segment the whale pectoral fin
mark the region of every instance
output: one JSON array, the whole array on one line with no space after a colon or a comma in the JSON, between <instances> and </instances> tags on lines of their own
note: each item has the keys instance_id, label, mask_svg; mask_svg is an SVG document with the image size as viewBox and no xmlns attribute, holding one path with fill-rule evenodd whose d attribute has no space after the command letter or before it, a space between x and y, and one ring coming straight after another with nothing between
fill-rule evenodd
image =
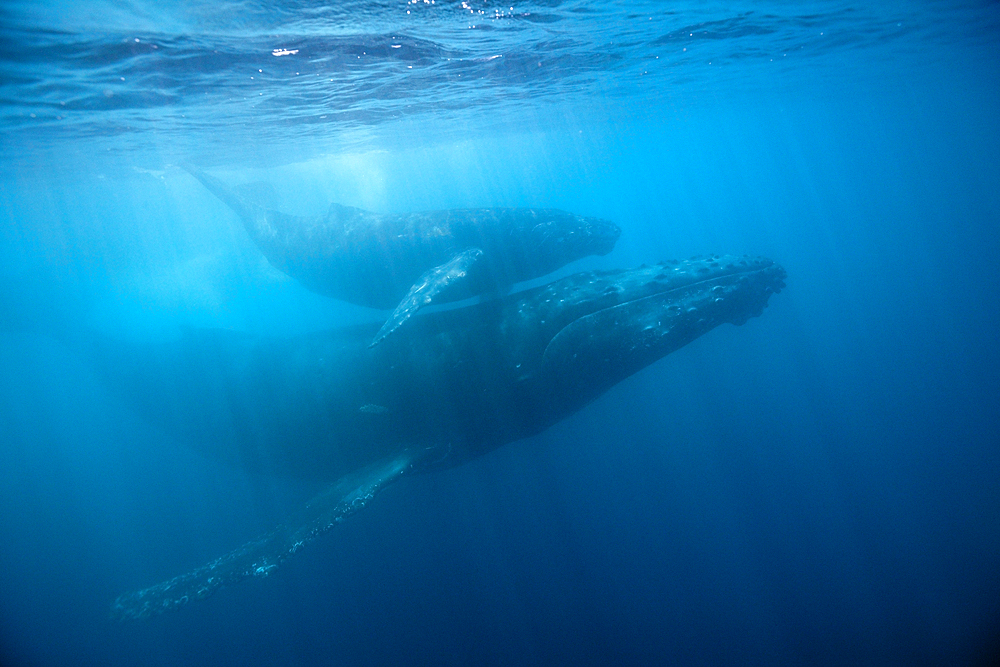
<instances>
[{"instance_id":1,"label":"whale pectoral fin","mask_svg":"<svg viewBox=\"0 0 1000 667\"><path fill-rule=\"evenodd\" d=\"M481 249L473 247L460 252L446 262L427 271L421 275L378 332L368 347L374 347L397 329L421 308L431 303L435 297L448 287L466 276L469 268L484 253Z\"/></svg>"},{"instance_id":2,"label":"whale pectoral fin","mask_svg":"<svg viewBox=\"0 0 1000 667\"><path fill-rule=\"evenodd\" d=\"M201 567L154 586L120 596L112 605L111 616L124 620L145 618L182 607L191 600L204 599L223 586L256 576L266 576L291 555L363 507L383 487L426 463L442 458L439 449L413 449L383 460L342 478L316 496L287 522L268 533Z\"/></svg>"}]
</instances>

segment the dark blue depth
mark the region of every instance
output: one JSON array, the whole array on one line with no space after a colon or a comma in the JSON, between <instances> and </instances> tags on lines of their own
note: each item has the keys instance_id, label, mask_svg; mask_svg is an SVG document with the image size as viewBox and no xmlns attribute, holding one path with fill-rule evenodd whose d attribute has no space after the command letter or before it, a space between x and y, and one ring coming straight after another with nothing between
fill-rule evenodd
<instances>
[{"instance_id":1,"label":"dark blue depth","mask_svg":"<svg viewBox=\"0 0 1000 667\"><path fill-rule=\"evenodd\" d=\"M0 13L9 46L0 51L0 152L0 494L0 665L504 665L508 664L765 665L990 665L1000 657L1000 351L1000 280L1000 53L995 9L961 5L853 13L826 3L708 16L697 6L656 14L654 31L624 7L552 2L520 7L470 28L458 5L439 2L417 23L404 7L362 4L356 18L307 7L248 11L246 26L212 13L196 31L197 15L109 16L104 32L77 13L78 29L18 6ZM558 275L712 253L761 254L785 266L789 284L759 319L718 329L637 374L542 435L512 444L457 468L402 480L266 578L242 583L172 614L130 624L109 620L114 598L192 569L273 527L318 489L302 480L253 475L198 455L123 406L56 334L70 323L131 339L165 339L192 325L288 335L386 316L311 293L267 266L233 214L176 165L184 159L238 182L268 181L285 210L311 215L336 202L384 212L487 206L545 206L612 220L623 232L612 254L567 265ZM247 74L257 60L287 69L293 61L270 50L296 47L334 87L287 83L294 70L271 72L264 90L225 79ZM365 67L347 61L370 47L380 60ZM169 52L135 51L135 35ZM144 83L103 95L134 73ZM602 43L636 37L594 59ZM54 120L68 99L72 124Z\"/></svg>"}]
</instances>

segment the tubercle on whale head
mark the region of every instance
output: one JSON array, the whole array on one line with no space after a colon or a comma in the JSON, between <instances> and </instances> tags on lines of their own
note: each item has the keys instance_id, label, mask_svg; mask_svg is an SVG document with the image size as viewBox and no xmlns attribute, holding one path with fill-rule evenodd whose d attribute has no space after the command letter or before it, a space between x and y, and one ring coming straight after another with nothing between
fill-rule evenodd
<instances>
[{"instance_id":1,"label":"tubercle on whale head","mask_svg":"<svg viewBox=\"0 0 1000 667\"><path fill-rule=\"evenodd\" d=\"M762 313L771 295L780 292L785 285L786 272L781 267L765 257L715 256L668 262L622 271L601 271L578 274L545 288L538 300L540 333L546 341L540 369L547 384L564 390L575 386L584 394L598 395L616 383L723 323L741 324Z\"/></svg>"}]
</instances>

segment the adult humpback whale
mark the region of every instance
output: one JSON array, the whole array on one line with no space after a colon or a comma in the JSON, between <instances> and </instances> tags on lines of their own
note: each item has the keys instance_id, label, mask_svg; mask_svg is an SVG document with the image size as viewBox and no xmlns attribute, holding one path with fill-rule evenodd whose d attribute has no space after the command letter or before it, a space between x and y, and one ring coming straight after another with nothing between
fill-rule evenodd
<instances>
[{"instance_id":1,"label":"adult humpback whale","mask_svg":"<svg viewBox=\"0 0 1000 667\"><path fill-rule=\"evenodd\" d=\"M761 313L771 295L783 289L786 271L766 258L710 257L624 270L583 273L503 298L415 319L406 337L393 337L374 349L367 346L376 324L285 339L267 338L217 330L195 330L172 344L129 345L95 338L79 344L111 387L174 433L182 433L207 452L254 469L283 472L305 478L336 481L281 527L200 568L155 586L121 596L112 607L119 618L143 618L206 597L224 584L268 574L287 557L361 507L382 487L406 474L460 463L511 441L537 433L573 413L623 379L725 322L740 324Z\"/></svg>"},{"instance_id":2,"label":"adult humpback whale","mask_svg":"<svg viewBox=\"0 0 1000 667\"><path fill-rule=\"evenodd\" d=\"M383 215L334 203L324 216L295 216L271 210L198 169L183 167L238 214L252 239L272 265L319 293L363 306L395 310L371 342L373 346L397 329L420 308L433 302L457 301L481 294L499 293L515 283L540 277L584 256L609 254L621 233L615 223L552 209L505 208L440 210L397 215Z\"/></svg>"}]
</instances>

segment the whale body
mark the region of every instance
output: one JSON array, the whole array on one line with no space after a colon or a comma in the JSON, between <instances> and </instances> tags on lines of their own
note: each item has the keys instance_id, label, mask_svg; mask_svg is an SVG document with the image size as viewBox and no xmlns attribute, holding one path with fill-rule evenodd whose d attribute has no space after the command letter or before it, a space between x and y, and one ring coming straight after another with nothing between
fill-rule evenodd
<instances>
[{"instance_id":1,"label":"whale body","mask_svg":"<svg viewBox=\"0 0 1000 667\"><path fill-rule=\"evenodd\" d=\"M591 255L605 255L612 250L621 232L613 222L552 209L514 208L487 208L440 210L391 215L333 203L325 215L297 216L270 209L251 193L231 188L216 177L189 166L183 167L238 214L248 234L271 264L315 292L362 306L395 310L372 339L372 345L379 343L425 305L461 300L475 296L501 294L513 284L543 276L573 261Z\"/></svg>"},{"instance_id":2,"label":"whale body","mask_svg":"<svg viewBox=\"0 0 1000 667\"><path fill-rule=\"evenodd\" d=\"M784 288L785 270L764 258L713 256L632 269L581 273L504 298L415 318L405 336L394 336L372 349L368 345L377 324L328 331L290 338L269 338L222 330L192 330L178 341L141 345L95 339L82 346L110 388L151 419L204 452L252 470L275 472L332 483L303 509L273 531L192 572L117 599L112 613L119 618L139 618L176 608L244 578L268 574L288 556L366 504L385 485L407 474L459 464L509 442L536 434L578 410L623 379L724 323L740 324L762 313L771 295Z\"/></svg>"}]
</instances>

